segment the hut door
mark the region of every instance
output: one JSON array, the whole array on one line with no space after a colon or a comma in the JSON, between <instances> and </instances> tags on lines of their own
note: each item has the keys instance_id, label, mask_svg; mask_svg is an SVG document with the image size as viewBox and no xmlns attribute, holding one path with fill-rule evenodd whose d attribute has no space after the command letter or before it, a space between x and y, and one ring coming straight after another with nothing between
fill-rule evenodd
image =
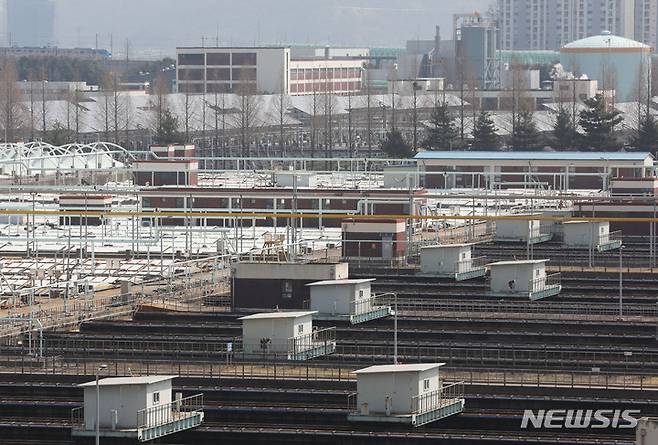
<instances>
[{"instance_id":1,"label":"hut door","mask_svg":"<svg viewBox=\"0 0 658 445\"><path fill-rule=\"evenodd\" d=\"M393 242L392 235L388 234L390 235L383 235L382 238L382 258L385 259L391 259L393 256Z\"/></svg>"}]
</instances>

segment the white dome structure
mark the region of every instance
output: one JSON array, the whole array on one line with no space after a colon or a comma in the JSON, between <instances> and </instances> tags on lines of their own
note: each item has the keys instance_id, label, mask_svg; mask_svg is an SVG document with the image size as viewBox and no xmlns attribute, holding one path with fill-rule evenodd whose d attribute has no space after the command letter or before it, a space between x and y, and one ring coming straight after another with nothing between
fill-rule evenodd
<instances>
[{"instance_id":1,"label":"white dome structure","mask_svg":"<svg viewBox=\"0 0 658 445\"><path fill-rule=\"evenodd\" d=\"M611 90L616 90L616 96L619 101L632 100L637 94L641 78L643 83L649 78L651 70L651 47L640 42L614 35L607 31L597 35L571 42L560 49L560 61L567 71L573 72L576 77L586 75L591 79L598 80L600 89Z\"/></svg>"}]
</instances>

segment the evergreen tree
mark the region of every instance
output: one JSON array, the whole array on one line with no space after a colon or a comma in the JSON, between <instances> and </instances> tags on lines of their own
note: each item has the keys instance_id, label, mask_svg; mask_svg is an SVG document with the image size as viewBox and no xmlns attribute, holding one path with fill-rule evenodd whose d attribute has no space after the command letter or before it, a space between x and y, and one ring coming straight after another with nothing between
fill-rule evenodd
<instances>
[{"instance_id":1,"label":"evergreen tree","mask_svg":"<svg viewBox=\"0 0 658 445\"><path fill-rule=\"evenodd\" d=\"M443 102L436 105L431 114L430 121L431 128L428 130L426 139L423 144L427 149L434 150L447 150L452 148L458 136L458 130L456 126L453 122L453 117L449 111L447 103Z\"/></svg>"},{"instance_id":2,"label":"evergreen tree","mask_svg":"<svg viewBox=\"0 0 658 445\"><path fill-rule=\"evenodd\" d=\"M498 136L496 133L497 130L490 114L485 111L481 111L474 124L473 133L473 148L484 149L491 149L498 148Z\"/></svg>"},{"instance_id":3,"label":"evergreen tree","mask_svg":"<svg viewBox=\"0 0 658 445\"><path fill-rule=\"evenodd\" d=\"M162 112L162 116L159 124L156 129L154 137L154 142L158 144L166 144L181 143L183 142L180 134L178 130L179 126L178 119L174 116L170 110L167 109Z\"/></svg>"},{"instance_id":4,"label":"evergreen tree","mask_svg":"<svg viewBox=\"0 0 658 445\"><path fill-rule=\"evenodd\" d=\"M522 111L519 115L514 134L511 140L511 145L513 150L521 151L526 150L534 150L538 148L540 143L540 137L533 118L533 113L529 111Z\"/></svg>"},{"instance_id":5,"label":"evergreen tree","mask_svg":"<svg viewBox=\"0 0 658 445\"><path fill-rule=\"evenodd\" d=\"M412 147L404 139L401 133L397 129L393 129L386 134L386 138L381 145L381 149L388 157L395 158L408 158L413 156L414 154Z\"/></svg>"},{"instance_id":6,"label":"evergreen tree","mask_svg":"<svg viewBox=\"0 0 658 445\"><path fill-rule=\"evenodd\" d=\"M572 116L564 107L560 107L557 114L553 128L553 140L551 144L555 149L565 149L574 148L576 144L578 135L576 129L574 128Z\"/></svg>"},{"instance_id":7,"label":"evergreen tree","mask_svg":"<svg viewBox=\"0 0 658 445\"><path fill-rule=\"evenodd\" d=\"M638 151L649 151L653 153L658 152L658 123L653 115L648 114L640 119L639 127L635 136L631 140L631 146Z\"/></svg>"},{"instance_id":8,"label":"evergreen tree","mask_svg":"<svg viewBox=\"0 0 658 445\"><path fill-rule=\"evenodd\" d=\"M614 134L614 127L622 122L623 118L617 110L608 110L603 95L598 94L593 98L588 99L584 102L587 108L579 113L579 122L584 132L582 139L582 144L584 148L595 151L616 148L618 144Z\"/></svg>"},{"instance_id":9,"label":"evergreen tree","mask_svg":"<svg viewBox=\"0 0 658 445\"><path fill-rule=\"evenodd\" d=\"M58 121L55 121L51 130L46 132L45 141L55 146L61 146L66 144L70 142L72 136L71 132Z\"/></svg>"}]
</instances>

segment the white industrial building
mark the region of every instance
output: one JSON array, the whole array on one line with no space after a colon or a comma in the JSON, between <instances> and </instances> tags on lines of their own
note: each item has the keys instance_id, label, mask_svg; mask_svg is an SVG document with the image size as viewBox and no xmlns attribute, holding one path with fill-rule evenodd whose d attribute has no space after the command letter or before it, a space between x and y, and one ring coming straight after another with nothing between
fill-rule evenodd
<instances>
[{"instance_id":1,"label":"white industrial building","mask_svg":"<svg viewBox=\"0 0 658 445\"><path fill-rule=\"evenodd\" d=\"M352 411L347 418L351 421L408 423L416 426L420 426L461 412L464 406L463 385L459 384L444 386L440 377L439 369L445 365L442 363L430 363L426 364L402 364L373 366L355 371L357 378L357 393L351 396Z\"/></svg>"},{"instance_id":2,"label":"white industrial building","mask_svg":"<svg viewBox=\"0 0 658 445\"><path fill-rule=\"evenodd\" d=\"M290 92L289 78L290 48L284 47L189 47L185 48L177 48L177 84L179 92L198 93L224 93L244 91L252 93L259 92L269 93Z\"/></svg>"},{"instance_id":3,"label":"white industrial building","mask_svg":"<svg viewBox=\"0 0 658 445\"><path fill-rule=\"evenodd\" d=\"M149 376L145 377L128 377L104 378L97 382L93 381L79 385L84 391L84 408L74 410L74 419L80 419L73 427L73 436L88 437L94 436L96 432L96 419L98 418L99 433L102 437L125 438L135 438L141 441L151 440L180 431L198 426L203 422L204 414L202 409L203 403L201 395L184 398L179 394L172 398L172 380L177 376ZM96 411L98 393L98 417Z\"/></svg>"},{"instance_id":4,"label":"white industrial building","mask_svg":"<svg viewBox=\"0 0 658 445\"><path fill-rule=\"evenodd\" d=\"M296 312L284 312L260 313L239 318L242 322L242 333L243 351L248 354L262 354L266 356L283 356L290 360L305 360L335 352L335 329L314 330L312 318L316 311L298 311Z\"/></svg>"},{"instance_id":5,"label":"white industrial building","mask_svg":"<svg viewBox=\"0 0 658 445\"><path fill-rule=\"evenodd\" d=\"M448 277L453 278L457 281L461 281L482 276L486 274L483 258L472 258L472 248L473 244L445 244L422 247L420 255L421 263L421 273L427 275Z\"/></svg>"},{"instance_id":6,"label":"white industrial building","mask_svg":"<svg viewBox=\"0 0 658 445\"><path fill-rule=\"evenodd\" d=\"M346 279L344 280L326 280L308 284L311 290L310 295L310 309L317 312L322 316L338 316L349 317L350 323L355 324L391 315L391 307L377 304L376 299L371 290L371 283L376 279Z\"/></svg>"},{"instance_id":7,"label":"white industrial building","mask_svg":"<svg viewBox=\"0 0 658 445\"><path fill-rule=\"evenodd\" d=\"M563 243L566 247L589 248L600 252L612 250L620 248L622 243L619 231L611 234L610 229L610 223L606 221L595 222L577 221L564 222L562 226Z\"/></svg>"},{"instance_id":8,"label":"white industrial building","mask_svg":"<svg viewBox=\"0 0 658 445\"><path fill-rule=\"evenodd\" d=\"M363 67L367 56L361 51L333 51L329 48L320 51L291 51L291 48L283 46L260 47L185 47L177 48L177 81L178 93L239 93L243 90L250 93L280 93L298 95L332 92L338 94L362 91Z\"/></svg>"},{"instance_id":9,"label":"white industrial building","mask_svg":"<svg viewBox=\"0 0 658 445\"><path fill-rule=\"evenodd\" d=\"M553 237L552 233L548 231L544 231L540 220L508 219L496 220L495 242L520 242L528 244L536 244L548 241Z\"/></svg>"},{"instance_id":10,"label":"white industrial building","mask_svg":"<svg viewBox=\"0 0 658 445\"><path fill-rule=\"evenodd\" d=\"M486 265L490 268L490 293L494 296L527 297L534 301L556 295L561 291L560 274L555 274L548 276L546 272L546 262L549 260L541 259L538 260L502 261Z\"/></svg>"}]
</instances>

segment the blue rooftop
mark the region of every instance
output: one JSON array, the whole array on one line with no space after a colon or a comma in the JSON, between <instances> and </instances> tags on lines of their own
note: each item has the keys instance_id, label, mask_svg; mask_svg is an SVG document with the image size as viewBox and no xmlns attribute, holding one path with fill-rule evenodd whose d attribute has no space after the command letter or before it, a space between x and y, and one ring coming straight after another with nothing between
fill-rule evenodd
<instances>
[{"instance_id":1,"label":"blue rooftop","mask_svg":"<svg viewBox=\"0 0 658 445\"><path fill-rule=\"evenodd\" d=\"M652 156L650 153L636 152L521 152L517 151L513 152L489 151L426 151L418 153L414 158L418 160L483 160L502 161L506 160L521 161L561 160L566 161L594 161L598 160L613 161L643 161Z\"/></svg>"}]
</instances>

